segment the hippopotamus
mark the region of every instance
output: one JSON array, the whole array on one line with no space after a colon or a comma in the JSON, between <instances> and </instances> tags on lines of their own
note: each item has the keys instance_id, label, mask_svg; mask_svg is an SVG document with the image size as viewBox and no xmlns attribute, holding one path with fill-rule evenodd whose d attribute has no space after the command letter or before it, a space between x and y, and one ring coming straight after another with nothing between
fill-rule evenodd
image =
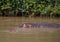
<instances>
[{"instance_id":1,"label":"hippopotamus","mask_svg":"<svg viewBox=\"0 0 60 42\"><path fill-rule=\"evenodd\" d=\"M23 23L19 25L19 28L60 28L60 24L54 23L42 22L32 22L34 23L30 22L32 23Z\"/></svg>"},{"instance_id":2,"label":"hippopotamus","mask_svg":"<svg viewBox=\"0 0 60 42\"><path fill-rule=\"evenodd\" d=\"M60 24L57 24L57 23L49 23L49 22L33 22L33 23L32 22L31 23L21 23L20 25L17 26L17 28L13 28L13 29L9 30L9 32L17 32L21 30L24 30L24 31L29 31L30 28L51 28L54 29L54 28L58 28L59 29L60 28ZM29 29L26 28L29 28ZM27 29L27 30L26 29Z\"/></svg>"}]
</instances>

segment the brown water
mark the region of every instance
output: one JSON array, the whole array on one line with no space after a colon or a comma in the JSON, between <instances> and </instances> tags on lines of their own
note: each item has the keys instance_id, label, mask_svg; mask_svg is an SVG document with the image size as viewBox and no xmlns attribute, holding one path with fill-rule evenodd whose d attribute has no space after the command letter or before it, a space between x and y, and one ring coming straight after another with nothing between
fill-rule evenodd
<instances>
[{"instance_id":1,"label":"brown water","mask_svg":"<svg viewBox=\"0 0 60 42\"><path fill-rule=\"evenodd\" d=\"M14 33L10 33L2 32L4 30L11 29L16 27L22 22L49 22L60 23L60 19L56 18L58 19L52 18L54 19L50 18L37 18L39 17L35 18L31 18L19 17L0 17L0 42L60 42L60 30L53 32L54 33L48 32L44 32L37 30L36 30L32 32L27 32L29 33L25 32Z\"/></svg>"}]
</instances>

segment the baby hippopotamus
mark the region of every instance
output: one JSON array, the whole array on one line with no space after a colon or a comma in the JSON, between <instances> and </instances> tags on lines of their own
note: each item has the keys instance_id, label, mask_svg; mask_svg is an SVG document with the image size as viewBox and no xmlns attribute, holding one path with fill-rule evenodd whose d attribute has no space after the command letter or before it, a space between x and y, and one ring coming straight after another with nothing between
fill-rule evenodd
<instances>
[{"instance_id":1,"label":"baby hippopotamus","mask_svg":"<svg viewBox=\"0 0 60 42\"><path fill-rule=\"evenodd\" d=\"M60 28L60 24L53 23L43 22L39 22L35 23L24 23L19 25L19 28Z\"/></svg>"}]
</instances>

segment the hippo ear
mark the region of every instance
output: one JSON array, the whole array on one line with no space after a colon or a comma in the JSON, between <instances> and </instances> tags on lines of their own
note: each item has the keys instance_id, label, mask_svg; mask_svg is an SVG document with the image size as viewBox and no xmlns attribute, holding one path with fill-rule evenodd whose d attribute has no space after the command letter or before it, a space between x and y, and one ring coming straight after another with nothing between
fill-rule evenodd
<instances>
[{"instance_id":1,"label":"hippo ear","mask_svg":"<svg viewBox=\"0 0 60 42\"><path fill-rule=\"evenodd\" d=\"M23 24L23 28L27 27L26 26L26 24Z\"/></svg>"}]
</instances>

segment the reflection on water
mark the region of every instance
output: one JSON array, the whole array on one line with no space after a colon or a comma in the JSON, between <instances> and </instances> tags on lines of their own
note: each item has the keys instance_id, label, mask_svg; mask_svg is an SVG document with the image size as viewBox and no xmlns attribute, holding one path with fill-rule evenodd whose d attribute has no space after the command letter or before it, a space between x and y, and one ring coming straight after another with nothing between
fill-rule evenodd
<instances>
[{"instance_id":1,"label":"reflection on water","mask_svg":"<svg viewBox=\"0 0 60 42\"><path fill-rule=\"evenodd\" d=\"M60 30L56 31L52 33L48 32L47 32L38 31L42 29L36 29L35 32L33 28L32 31L28 33L28 31L26 35L26 32L21 32L21 31L18 33L12 33L4 32L0 32L0 42L59 42L60 40L59 41L60 37ZM55 19L49 18L51 19L47 18L27 18L21 17L23 18L19 17L0 17L0 31L5 30L9 30L16 27L22 22L50 22L59 23L60 25L60 19ZM47 30L47 29L46 28L46 30ZM49 28L49 30L50 30L50 29ZM52 28L52 30L53 30L53 29ZM30 33L30 34L29 35L29 33Z\"/></svg>"},{"instance_id":2,"label":"reflection on water","mask_svg":"<svg viewBox=\"0 0 60 42\"><path fill-rule=\"evenodd\" d=\"M51 33L49 32L40 32L40 30L37 34L37 32L25 33L27 32L23 33L24 32L16 33L10 33L0 32L0 41L3 42L57 42L58 41L59 42L60 40L58 39L60 39L59 35L60 37L59 31Z\"/></svg>"}]
</instances>

